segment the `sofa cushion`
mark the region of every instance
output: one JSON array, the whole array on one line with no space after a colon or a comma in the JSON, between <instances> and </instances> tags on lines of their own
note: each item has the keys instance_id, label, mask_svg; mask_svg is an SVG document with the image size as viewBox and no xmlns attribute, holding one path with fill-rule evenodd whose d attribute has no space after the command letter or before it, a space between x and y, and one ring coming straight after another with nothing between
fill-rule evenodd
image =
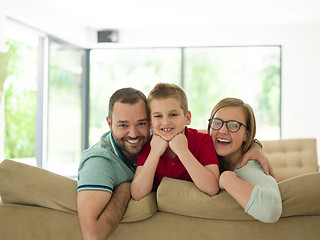
<instances>
[{"instance_id":1,"label":"sofa cushion","mask_svg":"<svg viewBox=\"0 0 320 240\"><path fill-rule=\"evenodd\" d=\"M138 201L134 200L131 198L129 202L128 206L124 215L121 222L134 222L143 220L148 218L154 215L158 210L156 202L156 194L155 192L151 192L146 196L142 199Z\"/></svg>"},{"instance_id":2,"label":"sofa cushion","mask_svg":"<svg viewBox=\"0 0 320 240\"><path fill-rule=\"evenodd\" d=\"M41 207L15 204L0 204L0 231L1 235L0 239L9 240L40 240L44 239L49 240L60 240L64 239L69 240L83 240L77 215L51 209Z\"/></svg>"},{"instance_id":3,"label":"sofa cushion","mask_svg":"<svg viewBox=\"0 0 320 240\"><path fill-rule=\"evenodd\" d=\"M319 168L318 164L317 155L317 148L316 139L312 138L300 138L296 139L286 139L276 140L262 141L263 146L263 150L267 155L270 162L274 170L277 181L281 181L296 176L308 173L317 172Z\"/></svg>"},{"instance_id":4,"label":"sofa cushion","mask_svg":"<svg viewBox=\"0 0 320 240\"><path fill-rule=\"evenodd\" d=\"M31 166L10 160L4 160L0 165L0 195L4 204L11 204L32 205L54 209L70 213L77 214L77 182L73 180L51 172L44 169ZM130 200L128 207L123 217L122 222L140 221L153 215L157 210L155 193L154 192L139 201Z\"/></svg>"},{"instance_id":5,"label":"sofa cushion","mask_svg":"<svg viewBox=\"0 0 320 240\"><path fill-rule=\"evenodd\" d=\"M157 200L159 211L168 212L187 216L213 219L236 220L253 220L251 216L244 212L244 210L226 191L222 191L217 195L210 197L198 189L192 182L168 178L163 178L157 190Z\"/></svg>"},{"instance_id":6,"label":"sofa cushion","mask_svg":"<svg viewBox=\"0 0 320 240\"><path fill-rule=\"evenodd\" d=\"M281 194L283 207L282 212L282 217L286 217L300 215L320 215L320 171L315 173L305 174L288 179L283 181L278 184Z\"/></svg>"},{"instance_id":7,"label":"sofa cushion","mask_svg":"<svg viewBox=\"0 0 320 240\"><path fill-rule=\"evenodd\" d=\"M157 193L157 199L158 207L160 211L173 213L188 216L214 219L235 220L253 220L253 217L247 214L241 206L224 190L217 195L210 197L202 192L191 182L168 178L164 178L160 184ZM279 183L279 187L282 198L283 208L281 217L286 217L300 215L320 215L320 206L319 202L320 196L320 172L307 174L288 179Z\"/></svg>"},{"instance_id":8,"label":"sofa cushion","mask_svg":"<svg viewBox=\"0 0 320 240\"><path fill-rule=\"evenodd\" d=\"M76 199L77 191L77 182L71 179L56 174L49 171L10 160L4 160L0 165L0 193L3 203L34 205L55 209L75 214L77 211L77 203Z\"/></svg>"}]
</instances>

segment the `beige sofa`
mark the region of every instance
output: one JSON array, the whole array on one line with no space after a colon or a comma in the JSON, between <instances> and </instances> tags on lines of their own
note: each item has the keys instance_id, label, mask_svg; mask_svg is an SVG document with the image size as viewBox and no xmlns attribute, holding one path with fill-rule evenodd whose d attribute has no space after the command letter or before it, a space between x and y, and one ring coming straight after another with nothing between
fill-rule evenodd
<instances>
[{"instance_id":1,"label":"beige sofa","mask_svg":"<svg viewBox=\"0 0 320 240\"><path fill-rule=\"evenodd\" d=\"M245 213L238 203L223 190L217 196L209 197L201 192L190 182L165 178L161 183L156 193L151 193L139 201L130 200L127 210L120 225L109 239L133 240L154 239L249 239L320 239L320 174L318 170L315 139L297 139L293 140L287 140L263 142L265 150L268 154L276 173L283 202L283 211L280 219L275 223L261 223ZM77 213L76 202L76 181L55 174L45 170L29 166L9 160L4 160L0 165L0 192L3 202L0 206L0 239L56 239L63 240L82 239Z\"/></svg>"}]
</instances>

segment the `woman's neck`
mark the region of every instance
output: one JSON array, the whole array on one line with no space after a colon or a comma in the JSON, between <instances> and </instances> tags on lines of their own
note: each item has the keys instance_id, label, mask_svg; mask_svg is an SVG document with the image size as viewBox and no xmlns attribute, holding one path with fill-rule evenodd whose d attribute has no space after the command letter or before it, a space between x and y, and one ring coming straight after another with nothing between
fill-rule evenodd
<instances>
[{"instance_id":1,"label":"woman's neck","mask_svg":"<svg viewBox=\"0 0 320 240\"><path fill-rule=\"evenodd\" d=\"M229 168L227 169L233 171L240 162L243 156L241 152L241 151L234 153L228 156L226 156L222 157L222 161L226 163L226 166Z\"/></svg>"}]
</instances>

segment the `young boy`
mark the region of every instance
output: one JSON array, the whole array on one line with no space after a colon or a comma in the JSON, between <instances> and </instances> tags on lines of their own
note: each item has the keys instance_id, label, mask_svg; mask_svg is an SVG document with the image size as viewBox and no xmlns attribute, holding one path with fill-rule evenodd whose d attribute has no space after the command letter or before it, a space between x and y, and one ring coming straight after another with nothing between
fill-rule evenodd
<instances>
[{"instance_id":1,"label":"young boy","mask_svg":"<svg viewBox=\"0 0 320 240\"><path fill-rule=\"evenodd\" d=\"M216 195L219 191L218 179L219 177L218 162L212 139L207 133L201 133L194 129L188 128L184 125L189 125L191 121L191 114L188 108L188 104L186 95L183 89L176 85L165 83L159 83L153 88L149 94L147 103L150 116L151 126L153 129L153 134L146 146L139 155L136 173L131 185L131 192L132 196L135 200L139 200L152 191L153 187L157 188L163 177L168 177L185 180L193 181L199 189L210 196Z\"/></svg>"}]
</instances>

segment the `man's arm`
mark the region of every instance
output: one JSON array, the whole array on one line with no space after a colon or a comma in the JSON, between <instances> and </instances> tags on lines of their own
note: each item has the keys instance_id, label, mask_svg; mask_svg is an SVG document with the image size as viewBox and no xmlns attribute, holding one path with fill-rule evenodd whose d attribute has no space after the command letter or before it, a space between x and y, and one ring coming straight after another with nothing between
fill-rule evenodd
<instances>
[{"instance_id":1,"label":"man's arm","mask_svg":"<svg viewBox=\"0 0 320 240\"><path fill-rule=\"evenodd\" d=\"M103 191L82 191L78 192L77 200L78 210L79 219L82 233L84 240L99 240L104 240L108 238L113 232L116 228L120 222L125 211L131 196L130 193L130 182L123 182L116 188L113 194Z\"/></svg>"}]
</instances>

